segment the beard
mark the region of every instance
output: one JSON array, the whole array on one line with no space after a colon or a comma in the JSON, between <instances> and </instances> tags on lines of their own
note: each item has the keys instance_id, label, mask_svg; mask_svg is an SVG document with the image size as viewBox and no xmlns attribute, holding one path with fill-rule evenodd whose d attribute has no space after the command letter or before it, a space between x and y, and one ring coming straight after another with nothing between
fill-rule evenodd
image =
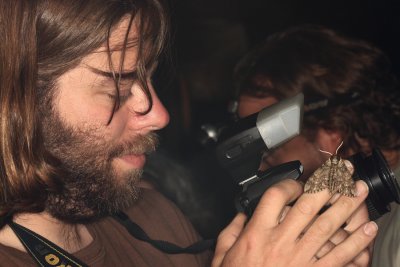
<instances>
[{"instance_id":1,"label":"beard","mask_svg":"<svg viewBox=\"0 0 400 267\"><path fill-rule=\"evenodd\" d=\"M49 190L45 210L54 217L67 223L73 224L78 223L88 223L99 219L131 206L139 196L139 190L138 186L142 173L142 169L135 169L123 172L117 172L112 165L112 160L123 155L136 154L146 154L155 150L158 143L157 135L153 133L136 136L131 140L116 144L109 142L105 136L105 126L83 126L79 128L74 128L66 125L54 111L43 119L43 134L46 149L61 165L56 167L63 173L63 177L55 177L58 185L55 190Z\"/></svg>"}]
</instances>

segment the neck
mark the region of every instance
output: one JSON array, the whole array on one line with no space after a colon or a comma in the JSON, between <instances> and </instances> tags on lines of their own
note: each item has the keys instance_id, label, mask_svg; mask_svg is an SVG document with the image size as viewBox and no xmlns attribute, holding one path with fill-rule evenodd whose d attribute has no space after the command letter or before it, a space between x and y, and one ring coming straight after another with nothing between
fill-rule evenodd
<instances>
[{"instance_id":1,"label":"neck","mask_svg":"<svg viewBox=\"0 0 400 267\"><path fill-rule=\"evenodd\" d=\"M46 238L70 253L76 252L87 246L93 241L92 237L84 225L72 225L64 223L56 219L45 212L41 213L27 213L18 215L14 217L14 222L15 222L21 225ZM4 226L0 231L0 243L17 249L22 251L26 251L22 244L12 231L8 226Z\"/></svg>"}]
</instances>

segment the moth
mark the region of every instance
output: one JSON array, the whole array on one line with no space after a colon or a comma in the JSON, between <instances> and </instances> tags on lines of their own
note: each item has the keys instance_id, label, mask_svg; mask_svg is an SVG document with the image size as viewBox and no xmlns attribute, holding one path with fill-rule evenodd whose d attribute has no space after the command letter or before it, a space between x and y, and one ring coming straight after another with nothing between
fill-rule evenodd
<instances>
[{"instance_id":1,"label":"moth","mask_svg":"<svg viewBox=\"0 0 400 267\"><path fill-rule=\"evenodd\" d=\"M339 194L347 196L354 197L356 193L355 183L352 177L352 173L354 169L352 165L349 160L344 160L337 155L338 151L343 143L342 141L334 154L326 151L320 150L321 152L326 153L330 155L329 159L318 169L313 173L307 181L304 187L304 192L309 193L315 193L323 190L328 189L331 194L339 193Z\"/></svg>"}]
</instances>

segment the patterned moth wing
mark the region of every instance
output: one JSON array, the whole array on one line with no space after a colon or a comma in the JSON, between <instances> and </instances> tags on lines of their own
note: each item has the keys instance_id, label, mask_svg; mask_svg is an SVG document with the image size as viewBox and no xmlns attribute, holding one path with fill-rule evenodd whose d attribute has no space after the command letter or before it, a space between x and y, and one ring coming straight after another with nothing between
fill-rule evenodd
<instances>
[{"instance_id":1,"label":"patterned moth wing","mask_svg":"<svg viewBox=\"0 0 400 267\"><path fill-rule=\"evenodd\" d=\"M330 185L330 191L332 194L337 192L343 195L351 197L355 197L356 195L356 190L355 183L352 177L353 172L354 168L349 161L345 161L339 157L337 156L333 156L337 158L337 166L334 173L330 179L330 183L332 183L332 188Z\"/></svg>"},{"instance_id":2,"label":"patterned moth wing","mask_svg":"<svg viewBox=\"0 0 400 267\"><path fill-rule=\"evenodd\" d=\"M315 193L323 190L324 189L328 188L329 176L329 171L331 163L329 159L324 164L313 173L308 179L304 187L304 192L307 193Z\"/></svg>"},{"instance_id":3,"label":"patterned moth wing","mask_svg":"<svg viewBox=\"0 0 400 267\"><path fill-rule=\"evenodd\" d=\"M308 179L304 187L304 192L309 193L315 193L327 188L332 195L337 192L343 195L348 196L355 197L355 184L352 178L352 172L353 168L350 162L342 160L339 156L333 155L318 169L314 172L312 176ZM350 164L349 166L345 164Z\"/></svg>"},{"instance_id":4,"label":"patterned moth wing","mask_svg":"<svg viewBox=\"0 0 400 267\"><path fill-rule=\"evenodd\" d=\"M320 191L328 187L329 192L332 194L338 193L342 195L353 197L356 195L356 191L355 184L352 178L352 174L354 170L354 168L350 161L341 159L337 154L343 144L343 140L336 150L335 155L327 151L320 150L321 152L326 153L330 155L329 159L318 169L314 172L312 176L308 179L304 187L304 192L308 193L312 193Z\"/></svg>"}]
</instances>

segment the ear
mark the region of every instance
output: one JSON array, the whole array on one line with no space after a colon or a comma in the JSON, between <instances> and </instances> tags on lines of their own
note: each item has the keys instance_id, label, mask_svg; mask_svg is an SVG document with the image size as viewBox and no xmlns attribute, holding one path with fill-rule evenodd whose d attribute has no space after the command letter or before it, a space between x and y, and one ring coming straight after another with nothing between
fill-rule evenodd
<instances>
[{"instance_id":1,"label":"ear","mask_svg":"<svg viewBox=\"0 0 400 267\"><path fill-rule=\"evenodd\" d=\"M318 128L316 136L316 142L321 150L327 151L333 154L334 154L339 146L343 139L341 134L339 132L332 130L327 130L320 128Z\"/></svg>"}]
</instances>

